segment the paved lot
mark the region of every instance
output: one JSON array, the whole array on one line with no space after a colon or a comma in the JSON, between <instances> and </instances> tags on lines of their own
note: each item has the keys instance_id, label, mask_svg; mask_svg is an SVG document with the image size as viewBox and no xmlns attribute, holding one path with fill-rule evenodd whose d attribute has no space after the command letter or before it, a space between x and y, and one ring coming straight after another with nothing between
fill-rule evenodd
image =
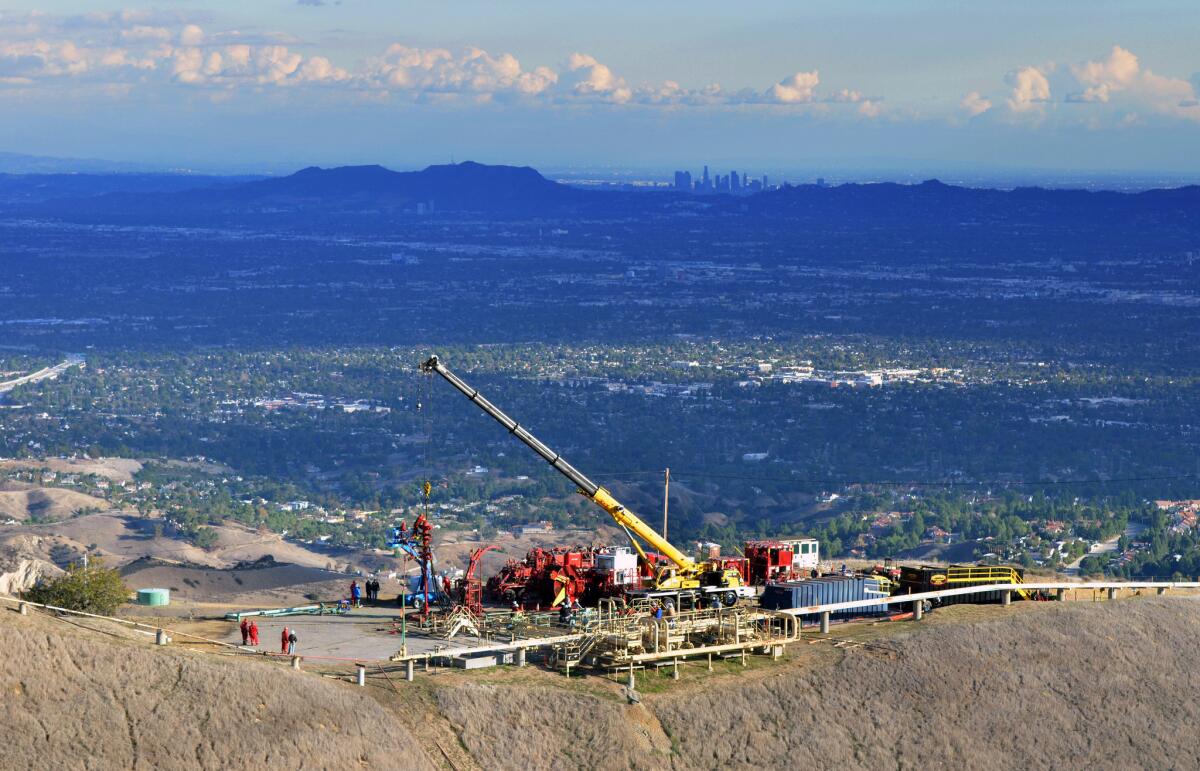
<instances>
[{"instance_id":1,"label":"paved lot","mask_svg":"<svg viewBox=\"0 0 1200 771\"><path fill-rule=\"evenodd\" d=\"M402 639L399 630L399 608L387 607L357 609L346 615L310 616L306 615L272 618L255 618L259 631L261 649L273 652L281 651L281 634L284 627L296 632L298 639L296 653L310 658L324 657L362 660L385 660L400 651ZM459 635L449 642L441 637L424 635L410 626L407 640L409 653L419 653L433 650L437 646L463 647L474 644L476 639L468 635ZM240 633L236 623L229 621L229 632L224 640L240 643ZM409 621L413 621L415 613L410 611Z\"/></svg>"}]
</instances>

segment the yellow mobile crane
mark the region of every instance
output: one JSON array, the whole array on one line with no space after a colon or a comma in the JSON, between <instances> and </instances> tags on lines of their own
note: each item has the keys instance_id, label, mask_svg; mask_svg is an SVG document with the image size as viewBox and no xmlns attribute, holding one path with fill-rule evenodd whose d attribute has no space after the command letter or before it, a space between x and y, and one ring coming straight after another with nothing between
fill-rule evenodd
<instances>
[{"instance_id":1,"label":"yellow mobile crane","mask_svg":"<svg viewBox=\"0 0 1200 771\"><path fill-rule=\"evenodd\" d=\"M737 570L722 567L719 562L697 562L672 545L649 525L617 501L610 492L592 481L443 365L435 355L419 366L422 373L439 375L554 468L577 486L579 493L604 509L627 534L642 559L646 561L646 554L633 536L639 537L670 561L671 565L659 567L655 573L652 594L716 594L727 607L735 604L739 596L754 596L753 588L744 585Z\"/></svg>"}]
</instances>

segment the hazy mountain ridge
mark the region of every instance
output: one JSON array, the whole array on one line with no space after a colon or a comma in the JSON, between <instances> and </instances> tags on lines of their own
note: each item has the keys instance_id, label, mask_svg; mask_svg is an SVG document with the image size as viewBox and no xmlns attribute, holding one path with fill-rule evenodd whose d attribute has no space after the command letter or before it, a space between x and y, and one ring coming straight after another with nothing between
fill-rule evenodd
<instances>
[{"instance_id":1,"label":"hazy mountain ridge","mask_svg":"<svg viewBox=\"0 0 1200 771\"><path fill-rule=\"evenodd\" d=\"M985 224L1042 225L1115 229L1151 227L1194 231L1200 228L1200 186L1130 193L1032 187L1005 190L952 186L933 179L916 185L892 183L788 186L749 196L697 195L673 191L584 190L549 180L532 168L467 162L431 166L419 171L396 172L378 165L308 168L277 178L230 178L178 175L59 175L0 177L0 205L7 203L14 214L87 222L191 223L219 218L269 218L273 224L311 226L315 218L368 220L404 213L476 213L501 218L558 217L693 216L700 214L831 225L970 226ZM299 213L305 215L296 222L288 217Z\"/></svg>"}]
</instances>

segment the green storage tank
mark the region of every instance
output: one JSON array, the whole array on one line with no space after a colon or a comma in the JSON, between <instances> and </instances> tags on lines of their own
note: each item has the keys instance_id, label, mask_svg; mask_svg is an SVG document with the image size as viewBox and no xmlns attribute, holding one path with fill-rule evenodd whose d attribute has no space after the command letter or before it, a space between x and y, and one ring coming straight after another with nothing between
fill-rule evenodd
<instances>
[{"instance_id":1,"label":"green storage tank","mask_svg":"<svg viewBox=\"0 0 1200 771\"><path fill-rule=\"evenodd\" d=\"M165 606L169 604L169 589L160 588L137 589L137 602L139 605L152 606Z\"/></svg>"}]
</instances>

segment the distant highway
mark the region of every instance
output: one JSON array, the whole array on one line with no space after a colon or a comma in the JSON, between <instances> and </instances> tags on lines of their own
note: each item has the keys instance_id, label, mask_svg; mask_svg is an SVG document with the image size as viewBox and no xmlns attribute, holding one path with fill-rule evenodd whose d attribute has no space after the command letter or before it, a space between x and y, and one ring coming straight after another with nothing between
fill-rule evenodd
<instances>
[{"instance_id":1,"label":"distant highway","mask_svg":"<svg viewBox=\"0 0 1200 771\"><path fill-rule=\"evenodd\" d=\"M84 356L77 354L70 354L63 362L11 380L0 382L0 394L5 394L17 387L29 383L33 383L56 378L70 367L83 365L85 361Z\"/></svg>"}]
</instances>

